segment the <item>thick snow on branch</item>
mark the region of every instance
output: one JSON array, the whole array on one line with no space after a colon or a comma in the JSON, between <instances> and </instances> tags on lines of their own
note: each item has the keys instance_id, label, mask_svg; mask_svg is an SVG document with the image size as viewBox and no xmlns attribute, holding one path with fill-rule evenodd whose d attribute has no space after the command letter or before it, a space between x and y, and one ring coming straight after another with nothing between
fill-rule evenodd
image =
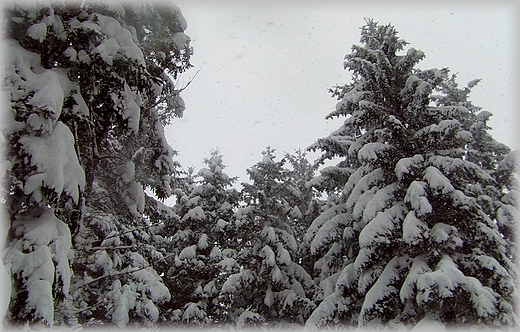
<instances>
[{"instance_id":1,"label":"thick snow on branch","mask_svg":"<svg viewBox=\"0 0 520 332\"><path fill-rule=\"evenodd\" d=\"M360 294L364 294L372 287L375 282L379 277L383 271L384 265L379 264L371 265L369 260L364 259L365 265L362 264L363 258L365 257L372 256L371 249L369 250L366 248L362 248L360 251L361 254L357 257L363 257L362 259L358 260L358 258L354 261L354 267L359 269L360 268L362 269L358 279L358 291Z\"/></svg>"},{"instance_id":2,"label":"thick snow on branch","mask_svg":"<svg viewBox=\"0 0 520 332\"><path fill-rule=\"evenodd\" d=\"M331 274L331 268L334 264L334 261L339 257L341 257L342 249L343 251L343 247L337 239L336 241L331 243L328 247L328 251L317 261L316 261L314 265L314 269L321 271L320 275L325 276Z\"/></svg>"},{"instance_id":3,"label":"thick snow on branch","mask_svg":"<svg viewBox=\"0 0 520 332\"><path fill-rule=\"evenodd\" d=\"M354 219L358 219L363 216L363 214L365 210L368 205L372 200L374 198L375 194L378 190L378 188L374 186L360 195L352 211L352 216Z\"/></svg>"},{"instance_id":4,"label":"thick snow on branch","mask_svg":"<svg viewBox=\"0 0 520 332\"><path fill-rule=\"evenodd\" d=\"M237 318L236 325L238 329L242 329L246 326L247 322L252 321L260 320L261 316L257 313L256 313L246 310Z\"/></svg>"},{"instance_id":5,"label":"thick snow on branch","mask_svg":"<svg viewBox=\"0 0 520 332\"><path fill-rule=\"evenodd\" d=\"M343 99L336 104L336 111L332 113L329 117L342 115L346 115L351 113L353 109L356 109L360 101L366 96L370 94L370 92L361 90L363 86L356 86L348 91L343 97Z\"/></svg>"},{"instance_id":6,"label":"thick snow on branch","mask_svg":"<svg viewBox=\"0 0 520 332\"><path fill-rule=\"evenodd\" d=\"M290 265L292 261L289 251L286 249L284 247L282 243L278 243L277 246L277 252L276 261L283 265L288 266Z\"/></svg>"},{"instance_id":7,"label":"thick snow on branch","mask_svg":"<svg viewBox=\"0 0 520 332\"><path fill-rule=\"evenodd\" d=\"M410 332L442 332L446 331L446 329L444 325L438 320L427 316L419 321Z\"/></svg>"},{"instance_id":8,"label":"thick snow on branch","mask_svg":"<svg viewBox=\"0 0 520 332\"><path fill-rule=\"evenodd\" d=\"M451 183L449 179L445 176L435 167L429 166L424 173L424 178L432 189L440 191L443 195L451 192L455 190Z\"/></svg>"},{"instance_id":9,"label":"thick snow on branch","mask_svg":"<svg viewBox=\"0 0 520 332\"><path fill-rule=\"evenodd\" d=\"M382 212L379 212L377 216L364 227L359 236L359 244L361 248L371 246L381 242L390 243L395 229L400 225L404 217L404 213L406 213L406 208L403 203L399 203Z\"/></svg>"},{"instance_id":10,"label":"thick snow on branch","mask_svg":"<svg viewBox=\"0 0 520 332\"><path fill-rule=\"evenodd\" d=\"M168 301L172 298L167 287L163 283L160 277L155 270L150 267L143 269L139 269L136 271L132 272L132 275L138 283L136 285L138 291L149 294L151 300L157 303Z\"/></svg>"},{"instance_id":11,"label":"thick snow on branch","mask_svg":"<svg viewBox=\"0 0 520 332\"><path fill-rule=\"evenodd\" d=\"M347 182L344 186L343 191L344 195L350 195L352 191L359 181L366 175L373 171L373 167L370 163L366 165L362 166L355 170L348 178Z\"/></svg>"},{"instance_id":12,"label":"thick snow on branch","mask_svg":"<svg viewBox=\"0 0 520 332\"><path fill-rule=\"evenodd\" d=\"M411 289L410 284L414 282L408 279L416 279L417 289L418 293L416 298L419 303L424 302L429 302L434 297L443 298L452 297L455 289L460 288L467 292L470 300L478 316L483 318L497 314L497 299L499 295L490 288L482 285L480 281L474 277L466 276L460 271L449 256L444 254L435 271L431 271L425 266L423 261L419 264L415 261L405 283L408 287L401 290L401 300L411 297ZM417 278L414 277L419 274L423 274Z\"/></svg>"},{"instance_id":13,"label":"thick snow on branch","mask_svg":"<svg viewBox=\"0 0 520 332\"><path fill-rule=\"evenodd\" d=\"M392 146L385 144L376 142L374 143L368 143L363 146L358 152L357 156L360 161L364 160L365 161L374 161L378 159L378 155L380 156L385 152L392 149Z\"/></svg>"},{"instance_id":14,"label":"thick snow on branch","mask_svg":"<svg viewBox=\"0 0 520 332\"><path fill-rule=\"evenodd\" d=\"M57 73L54 71L47 70L41 74L33 74L30 81L28 81L27 88L35 92L32 98L29 99L28 104L33 106L38 113L34 113L29 116L28 122L34 130L43 130L44 132L48 132L52 131L52 128L61 114L65 93ZM44 111L48 112L45 117L42 113Z\"/></svg>"},{"instance_id":15,"label":"thick snow on branch","mask_svg":"<svg viewBox=\"0 0 520 332\"><path fill-rule=\"evenodd\" d=\"M346 202L346 208L349 209L353 208L356 203L359 199L359 196L368 190L373 186L376 186L383 181L384 177L384 171L380 168L378 168L365 175L358 180L350 193L348 198ZM347 181L346 188L349 183ZM345 189L345 193L347 193Z\"/></svg>"},{"instance_id":16,"label":"thick snow on branch","mask_svg":"<svg viewBox=\"0 0 520 332\"><path fill-rule=\"evenodd\" d=\"M195 208L189 210L187 214L182 218L183 221L187 220L200 221L205 220L206 217L204 211L200 206L196 206Z\"/></svg>"},{"instance_id":17,"label":"thick snow on branch","mask_svg":"<svg viewBox=\"0 0 520 332\"><path fill-rule=\"evenodd\" d=\"M135 164L133 161L129 161L124 164L119 167L118 167L117 171L120 175L124 183L127 184L131 182L134 179L135 175Z\"/></svg>"},{"instance_id":18,"label":"thick snow on branch","mask_svg":"<svg viewBox=\"0 0 520 332\"><path fill-rule=\"evenodd\" d=\"M140 116L142 101L140 94L137 92L132 91L128 84L125 81L124 89L119 91L119 95L115 93L111 93L111 98L121 114L124 120L128 120L128 128L137 134L139 130Z\"/></svg>"},{"instance_id":19,"label":"thick snow on branch","mask_svg":"<svg viewBox=\"0 0 520 332\"><path fill-rule=\"evenodd\" d=\"M514 172L519 170L520 158L520 150L514 150L510 152L509 152L499 164L497 170L500 171L505 171Z\"/></svg>"},{"instance_id":20,"label":"thick snow on branch","mask_svg":"<svg viewBox=\"0 0 520 332\"><path fill-rule=\"evenodd\" d=\"M184 248L179 254L179 258L182 259L192 259L196 257L197 255L196 253L197 249L197 245L191 245L191 246Z\"/></svg>"},{"instance_id":21,"label":"thick snow on branch","mask_svg":"<svg viewBox=\"0 0 520 332\"><path fill-rule=\"evenodd\" d=\"M294 262L291 262L289 266L286 269L287 273L301 282L307 287L310 287L314 282L311 276L309 275L305 269L298 264Z\"/></svg>"},{"instance_id":22,"label":"thick snow on branch","mask_svg":"<svg viewBox=\"0 0 520 332\"><path fill-rule=\"evenodd\" d=\"M30 27L27 30L27 35L32 38L40 42L41 42L46 38L47 32L47 24L44 22L41 22L34 24Z\"/></svg>"},{"instance_id":23,"label":"thick snow on branch","mask_svg":"<svg viewBox=\"0 0 520 332\"><path fill-rule=\"evenodd\" d=\"M16 239L11 242L6 252L5 262L8 271L14 276L18 275L24 288L19 290L28 292L24 310L30 311L34 310L36 317L42 319L47 325L52 326L54 317L54 298L52 294L54 285L59 281L62 285L59 290L64 296L68 296L71 274L69 263L73 256L71 248L71 238L68 226L60 220L56 218L52 210L47 208L41 208L38 212L25 216L19 216L13 223Z\"/></svg>"},{"instance_id":24,"label":"thick snow on branch","mask_svg":"<svg viewBox=\"0 0 520 332\"><path fill-rule=\"evenodd\" d=\"M345 213L346 209L344 204L340 204L332 207L319 215L312 223L308 229L305 235L304 240L306 243L310 243L312 241L316 234L323 225L331 219L336 216Z\"/></svg>"},{"instance_id":25,"label":"thick snow on branch","mask_svg":"<svg viewBox=\"0 0 520 332\"><path fill-rule=\"evenodd\" d=\"M420 243L421 239L425 239L429 238L429 229L426 223L418 218L417 217L414 211L410 211L404 219L402 228L403 232L403 239L406 243L411 244L415 244Z\"/></svg>"},{"instance_id":26,"label":"thick snow on branch","mask_svg":"<svg viewBox=\"0 0 520 332\"><path fill-rule=\"evenodd\" d=\"M47 70L41 67L41 60L39 55L24 49L16 41L8 40L2 42L1 48L6 50L6 64L5 68L6 82L10 82L9 90L11 102L15 102L20 101L32 106L32 111L27 120L27 124L35 131L43 133L48 133L52 132L53 128L61 114L64 101L71 93L74 90L79 90L79 85L68 80L66 69L56 68ZM82 96L76 93L73 97L77 104L73 106L73 112L81 111L83 113L89 113ZM13 118L13 125L20 126L20 124L16 125ZM22 128L7 128L13 130Z\"/></svg>"},{"instance_id":27,"label":"thick snow on branch","mask_svg":"<svg viewBox=\"0 0 520 332\"><path fill-rule=\"evenodd\" d=\"M457 267L450 257L447 255L443 255L442 258L438 264L435 271L422 274L417 280L417 289L418 293L416 298L418 303L428 302L434 299L432 297L444 298L453 296L453 291L466 283L466 279L464 275Z\"/></svg>"},{"instance_id":28,"label":"thick snow on branch","mask_svg":"<svg viewBox=\"0 0 520 332\"><path fill-rule=\"evenodd\" d=\"M107 63L111 64L115 54L120 53L142 65L145 66L144 56L138 45L134 42L132 34L128 29L122 27L116 19L97 13L91 15L90 19L80 24L80 26L86 29L91 29L99 32L108 37L93 51L99 54Z\"/></svg>"},{"instance_id":29,"label":"thick snow on branch","mask_svg":"<svg viewBox=\"0 0 520 332\"><path fill-rule=\"evenodd\" d=\"M285 283L286 279L286 277L285 273L283 273L277 265L274 265L271 270L271 280L275 282L276 283Z\"/></svg>"},{"instance_id":30,"label":"thick snow on branch","mask_svg":"<svg viewBox=\"0 0 520 332\"><path fill-rule=\"evenodd\" d=\"M463 245L463 241L458 234L458 231L456 227L439 222L433 226L431 232L431 236L432 240L438 243L441 243L448 248L455 249Z\"/></svg>"},{"instance_id":31,"label":"thick snow on branch","mask_svg":"<svg viewBox=\"0 0 520 332\"><path fill-rule=\"evenodd\" d=\"M409 203L416 212L417 216L422 216L426 214L431 212L433 208L430 204L426 196L425 188L427 183L420 181L413 181L407 190L404 200L405 203Z\"/></svg>"},{"instance_id":32,"label":"thick snow on branch","mask_svg":"<svg viewBox=\"0 0 520 332\"><path fill-rule=\"evenodd\" d=\"M222 294L229 293L233 293L237 291L239 287L243 287L248 285L253 282L255 278L253 274L250 270L243 270L236 274L229 276L222 286L221 291Z\"/></svg>"},{"instance_id":33,"label":"thick snow on branch","mask_svg":"<svg viewBox=\"0 0 520 332\"><path fill-rule=\"evenodd\" d=\"M458 158L454 158L443 156L431 156L428 160L433 166L447 174L462 172L466 173L465 175L473 176L477 176L481 179L489 181L493 181L493 178L487 173L483 171L481 167L474 163L469 161Z\"/></svg>"},{"instance_id":34,"label":"thick snow on branch","mask_svg":"<svg viewBox=\"0 0 520 332\"><path fill-rule=\"evenodd\" d=\"M185 34L186 33L180 32L176 32L172 37L172 39L175 45L178 49L184 49L186 46L190 41L190 37Z\"/></svg>"},{"instance_id":35,"label":"thick snow on branch","mask_svg":"<svg viewBox=\"0 0 520 332\"><path fill-rule=\"evenodd\" d=\"M41 201L42 197L41 187L44 186L55 191L59 197L63 191L72 197L75 202L78 202L80 189L81 191L85 184L85 177L83 169L80 165L74 147L74 139L68 127L60 122L57 122L52 132L41 136L25 136L20 139L22 150L31 156L31 165L36 167L36 173L28 177L25 182L24 189L25 194L32 194L37 201Z\"/></svg>"},{"instance_id":36,"label":"thick snow on branch","mask_svg":"<svg viewBox=\"0 0 520 332\"><path fill-rule=\"evenodd\" d=\"M276 261L274 252L273 251L269 245L265 245L263 249L261 251L263 257L264 257L266 265L270 267L272 267L276 265Z\"/></svg>"},{"instance_id":37,"label":"thick snow on branch","mask_svg":"<svg viewBox=\"0 0 520 332\"><path fill-rule=\"evenodd\" d=\"M317 331L319 327L323 326L328 322L332 321L335 316L339 312L338 308L345 299L339 291L336 291L324 299L319 305L312 313L306 322L305 326L305 330L310 331Z\"/></svg>"},{"instance_id":38,"label":"thick snow on branch","mask_svg":"<svg viewBox=\"0 0 520 332\"><path fill-rule=\"evenodd\" d=\"M129 209L134 215L139 217L144 210L145 206L145 196L144 192L143 187L140 182L133 181L124 191L123 196L127 205Z\"/></svg>"},{"instance_id":39,"label":"thick snow on branch","mask_svg":"<svg viewBox=\"0 0 520 332\"><path fill-rule=\"evenodd\" d=\"M375 217L380 211L384 210L395 197L395 192L399 189L397 184L393 183L377 191L373 197L367 204L363 212L362 223L363 226Z\"/></svg>"},{"instance_id":40,"label":"thick snow on branch","mask_svg":"<svg viewBox=\"0 0 520 332\"><path fill-rule=\"evenodd\" d=\"M423 163L424 159L421 155L416 155L410 158L403 158L398 161L395 167L395 173L398 179L401 180L404 176L406 174L410 174L414 168L418 168Z\"/></svg>"},{"instance_id":41,"label":"thick snow on branch","mask_svg":"<svg viewBox=\"0 0 520 332\"><path fill-rule=\"evenodd\" d=\"M129 321L129 311L135 307L135 300L134 293L129 289L128 284L121 288L121 284L120 280L116 279L112 284L112 289L106 294L114 303L114 307L110 312L112 317L112 321L120 328L124 328Z\"/></svg>"},{"instance_id":42,"label":"thick snow on branch","mask_svg":"<svg viewBox=\"0 0 520 332\"><path fill-rule=\"evenodd\" d=\"M401 287L399 294L401 302L403 303L408 300L412 300L413 301L416 294L416 291L415 291L418 279L427 272L431 272L431 270L425 261L423 256L421 255L414 258L412 265Z\"/></svg>"},{"instance_id":43,"label":"thick snow on branch","mask_svg":"<svg viewBox=\"0 0 520 332\"><path fill-rule=\"evenodd\" d=\"M359 326L363 326L370 321L370 312L375 311L384 310L384 304L379 304L387 298L397 294L398 290L394 285L397 281L401 279L401 274L403 269L408 268L409 264L409 257L394 257L386 266L374 285L370 289L366 294L361 310L359 320Z\"/></svg>"},{"instance_id":44,"label":"thick snow on branch","mask_svg":"<svg viewBox=\"0 0 520 332\"><path fill-rule=\"evenodd\" d=\"M197 245L200 250L204 250L205 249L209 246L208 241L208 235L204 233L200 236L200 237L198 241Z\"/></svg>"},{"instance_id":45,"label":"thick snow on branch","mask_svg":"<svg viewBox=\"0 0 520 332\"><path fill-rule=\"evenodd\" d=\"M442 120L437 124L433 124L421 129L414 134L414 138L419 139L423 138L425 136L429 136L433 134L439 134L445 136L449 135L452 132L460 128L460 123L456 120Z\"/></svg>"},{"instance_id":46,"label":"thick snow on branch","mask_svg":"<svg viewBox=\"0 0 520 332\"><path fill-rule=\"evenodd\" d=\"M314 254L321 249L324 245L328 243L332 240L338 238L342 234L344 226L348 225L351 220L351 213L345 213L343 214L337 215L327 221L319 230L313 239L311 243L311 253Z\"/></svg>"},{"instance_id":47,"label":"thick snow on branch","mask_svg":"<svg viewBox=\"0 0 520 332\"><path fill-rule=\"evenodd\" d=\"M503 227L511 228L513 229L517 227L518 220L520 220L520 211L511 205L503 204L497 211L496 215L496 219L498 226Z\"/></svg>"},{"instance_id":48,"label":"thick snow on branch","mask_svg":"<svg viewBox=\"0 0 520 332\"><path fill-rule=\"evenodd\" d=\"M123 92L121 91L123 99L122 104L123 102L124 109L123 118L128 120L128 127L135 133L137 133L139 129L140 113L141 99L138 93L134 93L126 83L125 83Z\"/></svg>"},{"instance_id":49,"label":"thick snow on branch","mask_svg":"<svg viewBox=\"0 0 520 332\"><path fill-rule=\"evenodd\" d=\"M339 275L336 282L335 287L335 291L339 291L343 292L346 289L354 289L357 285L358 276L353 263L351 263L346 266L343 269Z\"/></svg>"},{"instance_id":50,"label":"thick snow on branch","mask_svg":"<svg viewBox=\"0 0 520 332\"><path fill-rule=\"evenodd\" d=\"M239 269L240 267L239 265L234 258L228 257L224 257L220 262L216 264L221 270L231 272L229 271L233 271L235 269Z\"/></svg>"},{"instance_id":51,"label":"thick snow on branch","mask_svg":"<svg viewBox=\"0 0 520 332\"><path fill-rule=\"evenodd\" d=\"M197 303L191 303L186 305L188 306L185 311L182 317L183 321L189 322L192 318L198 319L202 319L207 316L206 315L205 311L201 309Z\"/></svg>"},{"instance_id":52,"label":"thick snow on branch","mask_svg":"<svg viewBox=\"0 0 520 332\"><path fill-rule=\"evenodd\" d=\"M279 240L277 235L276 234L275 229L271 226L269 226L265 225L260 234L261 237L266 239L269 242L274 244L278 242Z\"/></svg>"},{"instance_id":53,"label":"thick snow on branch","mask_svg":"<svg viewBox=\"0 0 520 332\"><path fill-rule=\"evenodd\" d=\"M480 317L487 317L496 314L496 305L498 294L488 287L483 286L479 280L473 277L468 276L466 279L467 285L465 287L470 294L470 299L474 307L477 311L477 315Z\"/></svg>"}]
</instances>

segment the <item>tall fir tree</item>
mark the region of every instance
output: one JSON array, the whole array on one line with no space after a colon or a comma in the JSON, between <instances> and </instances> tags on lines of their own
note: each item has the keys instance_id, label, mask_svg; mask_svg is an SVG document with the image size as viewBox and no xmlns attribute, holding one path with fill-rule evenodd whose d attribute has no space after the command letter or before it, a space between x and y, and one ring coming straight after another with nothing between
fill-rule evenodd
<instances>
[{"instance_id":1,"label":"tall fir tree","mask_svg":"<svg viewBox=\"0 0 520 332\"><path fill-rule=\"evenodd\" d=\"M273 324L292 323L303 323L314 306L309 296L313 281L306 271L301 267L297 260L298 246L291 223L295 219L302 218L297 205L292 205L287 197L298 198L301 194L294 185L288 192L288 173L284 168L285 160L275 161L274 150L268 148L260 162L247 170L252 183L243 183L242 197L244 206L238 209L235 216L236 237L234 241L237 254L236 260L240 269L237 273L230 275L221 288L221 300L238 327L243 327L250 323L264 322Z\"/></svg>"},{"instance_id":2,"label":"tall fir tree","mask_svg":"<svg viewBox=\"0 0 520 332\"><path fill-rule=\"evenodd\" d=\"M228 323L227 315L219 300L219 291L227 275L238 270L238 265L233 257L235 252L230 246L231 231L230 226L235 212L238 206L239 192L232 186L237 178L230 177L224 172L225 166L219 151L213 151L210 158L204 160L207 167L200 170L193 184L184 190L176 190L177 202L173 210L181 218L178 222L164 229L161 235L169 239L167 249L171 256L169 268L165 270L165 282L172 293L177 294L162 308L169 311L169 322L176 324L201 325L216 325Z\"/></svg>"},{"instance_id":3,"label":"tall fir tree","mask_svg":"<svg viewBox=\"0 0 520 332\"><path fill-rule=\"evenodd\" d=\"M412 47L404 52L407 43L398 37L394 27L368 20L361 30L361 45L353 45L351 54L346 56L345 67L352 71L352 83L331 90L340 101L329 117L345 117L344 124L327 138L319 139L310 149L323 151L322 160L338 157L343 159L330 173L346 174L335 186L342 189L340 199L314 221L306 235L312 254L318 256L315 267L321 271L322 301L306 323L308 327L336 324L396 327L434 321L449 326L514 326L518 323L515 311L517 270L514 263L514 231L518 214L517 195L518 185L514 178L516 166L515 157L506 146L498 143L488 134L486 122L491 114L473 105L468 99L468 94L477 81L470 82L467 87L460 89L447 69L420 70L414 67L425 55Z\"/></svg>"},{"instance_id":4,"label":"tall fir tree","mask_svg":"<svg viewBox=\"0 0 520 332\"><path fill-rule=\"evenodd\" d=\"M319 164L313 164L308 160L306 152L301 150L297 150L292 154L286 152L283 158L284 164L283 172L285 175L284 188L285 192L283 195L291 207L289 223L295 234L295 237L298 243L303 245L303 238L306 231L312 222L318 215L323 204L321 197L320 190L318 190L311 184Z\"/></svg>"},{"instance_id":5,"label":"tall fir tree","mask_svg":"<svg viewBox=\"0 0 520 332\"><path fill-rule=\"evenodd\" d=\"M173 116L182 116L184 105L173 80L190 67L189 59L192 52L185 34L186 22L177 6L149 2L69 3L40 1L16 4L4 10L6 40L1 43L6 57L3 81L10 98L10 106L2 132L7 143L6 204L11 223L4 260L14 282L7 324L19 323L52 325L113 323L120 327L130 324L154 324L159 318L158 304L170 300L171 295L152 265L164 256L154 245L155 222L160 217L163 223L176 218L166 210L160 213L160 202L144 193L147 188L159 198L169 197L178 165L173 160L174 152L164 138L163 125Z\"/></svg>"}]
</instances>

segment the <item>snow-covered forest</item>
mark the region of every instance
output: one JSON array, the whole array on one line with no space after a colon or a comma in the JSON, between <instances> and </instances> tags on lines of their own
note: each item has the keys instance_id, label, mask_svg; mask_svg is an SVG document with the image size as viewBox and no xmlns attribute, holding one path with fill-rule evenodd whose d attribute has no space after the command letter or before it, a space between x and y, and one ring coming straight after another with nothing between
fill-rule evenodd
<instances>
[{"instance_id":1,"label":"snow-covered forest","mask_svg":"<svg viewBox=\"0 0 520 332\"><path fill-rule=\"evenodd\" d=\"M470 90L479 83L478 79L460 86L448 68L421 70L416 67L425 55L400 38L395 27L368 19L360 31L360 40L345 57L344 68L352 73L352 80L329 90L338 103L328 118L342 118L344 124L303 151L283 153L267 146L260 161L246 169L250 180L241 184L225 171L225 156L213 150L200 170L182 167L164 135L164 128L186 111L179 77L191 68L192 49L181 10L172 3L147 1L95 2L42 2L12 3L3 9L2 69L3 87L1 166L2 231L0 277L2 288L0 311L3 328L137 328L186 327L346 329L371 328L416 330L475 327L508 330L519 325L517 282L518 162L519 154L492 138L487 123L492 114L469 101ZM307 157L308 150L322 154L316 161Z\"/></svg>"}]
</instances>

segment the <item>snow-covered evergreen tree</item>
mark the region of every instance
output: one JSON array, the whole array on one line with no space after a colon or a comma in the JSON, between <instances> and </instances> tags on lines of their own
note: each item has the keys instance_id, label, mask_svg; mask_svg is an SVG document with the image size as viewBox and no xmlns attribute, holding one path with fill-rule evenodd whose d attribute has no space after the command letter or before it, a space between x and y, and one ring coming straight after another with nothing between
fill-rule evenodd
<instances>
[{"instance_id":1,"label":"snow-covered evergreen tree","mask_svg":"<svg viewBox=\"0 0 520 332\"><path fill-rule=\"evenodd\" d=\"M342 174L335 186L342 189L340 199L315 220L306 234L312 254L318 257L314 267L321 272L322 301L307 321L308 328L338 323L362 326L411 327L418 323L435 320L447 326L471 325L496 327L517 325L514 303L518 300L514 282L518 276L513 257L518 207L516 201L518 186L514 178L516 166L515 155L505 146L496 142L487 132L486 122L491 114L473 105L468 99L468 94L477 81L470 82L467 87L460 89L446 69L419 70L414 67L425 55L412 47L405 52L406 41L398 38L395 28L369 20L361 29L361 45L352 46L352 53L346 56L345 67L353 73L352 82L331 91L340 101L329 117L345 117L344 125L328 137L318 140L310 149L323 151L322 160L338 157L343 160L327 173Z\"/></svg>"},{"instance_id":2,"label":"snow-covered evergreen tree","mask_svg":"<svg viewBox=\"0 0 520 332\"><path fill-rule=\"evenodd\" d=\"M219 291L227 275L237 271L238 265L234 258L235 251L227 247L235 233L230 235L232 219L238 206L239 192L232 186L236 179L223 172L225 166L218 151L213 151L210 158L204 160L207 167L200 170L194 183L183 190L179 188L175 193L178 201L173 210L180 217L180 221L164 229L161 235L170 240L167 247L168 251L171 256L169 268L165 270L165 282L174 296L163 308L169 311L169 319L173 323L204 325L225 323L227 314L222 310L219 300Z\"/></svg>"},{"instance_id":3,"label":"snow-covered evergreen tree","mask_svg":"<svg viewBox=\"0 0 520 332\"><path fill-rule=\"evenodd\" d=\"M284 172L285 176L284 186L285 192L284 197L292 208L289 214L291 218L289 222L294 232L297 242L303 244L302 242L306 231L312 222L318 215L323 204L319 197L320 193L312 184L318 164L312 164L307 158L306 152L301 150L296 150L294 154L285 153L283 160L285 164Z\"/></svg>"},{"instance_id":4,"label":"snow-covered evergreen tree","mask_svg":"<svg viewBox=\"0 0 520 332\"><path fill-rule=\"evenodd\" d=\"M284 169L285 160L275 161L274 150L268 148L262 160L247 171L253 183L243 183L242 193L244 206L238 209L235 215L234 226L236 230L236 237L232 243L237 253L238 271L228 277L220 290L222 302L238 327L242 327L249 322L266 322L274 324L288 322L303 323L314 306L308 295L313 282L307 272L299 265L297 260L298 246L291 223L295 219L301 218L301 211L297 216L295 211L301 209L296 205L291 205L288 196L297 196L298 189L294 186L288 191L287 173Z\"/></svg>"},{"instance_id":5,"label":"snow-covered evergreen tree","mask_svg":"<svg viewBox=\"0 0 520 332\"><path fill-rule=\"evenodd\" d=\"M13 292L7 319L10 324L20 323L53 325L98 322L112 322L121 327L130 322L152 324L159 319L158 304L169 300L171 295L152 265L164 257L155 247L154 229L159 213L163 222L176 219L173 214L143 192L148 189L161 199L172 195L171 184L178 165L173 160L173 151L164 138L163 125L173 116L181 116L185 106L172 80L188 68L191 51L184 18L176 6L149 2L64 2L39 1L32 3L13 3L5 8L5 39L1 42L5 58L3 85L10 99L10 107L3 121L2 132L7 143L6 204L11 221L4 261L13 279Z\"/></svg>"}]
</instances>

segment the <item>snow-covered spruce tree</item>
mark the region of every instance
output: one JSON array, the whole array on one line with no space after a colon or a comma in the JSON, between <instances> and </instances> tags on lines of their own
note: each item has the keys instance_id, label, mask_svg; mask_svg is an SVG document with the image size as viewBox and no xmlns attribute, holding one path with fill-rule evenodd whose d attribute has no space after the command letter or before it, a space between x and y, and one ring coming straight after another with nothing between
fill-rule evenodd
<instances>
[{"instance_id":1,"label":"snow-covered spruce tree","mask_svg":"<svg viewBox=\"0 0 520 332\"><path fill-rule=\"evenodd\" d=\"M5 58L3 86L11 101L1 130L8 145L7 193L6 204L11 221L4 261L13 278L13 291L7 319L9 324L71 324L93 322L111 322L123 327L129 322L148 324L159 320L158 304L170 299L170 293L151 265L163 256L152 244L154 230L151 223L160 215L163 222L173 218L171 211L156 209L161 204L143 193L146 187L161 199L171 194L170 184L176 168L172 151L163 135L163 125L172 116L181 116L184 106L172 79L189 67L189 39L183 32L187 24L175 5L154 6L152 2L67 3L40 1L32 3L13 3L5 7L5 40L1 43Z\"/></svg>"},{"instance_id":2,"label":"snow-covered spruce tree","mask_svg":"<svg viewBox=\"0 0 520 332\"><path fill-rule=\"evenodd\" d=\"M309 244L303 240L307 230L315 218L319 216L323 208L325 208L325 203L321 197L322 189L314 185L315 181L315 174L316 170L319 166L317 163L311 164L307 158L305 151L300 150L296 150L294 154L285 153L283 159L285 167L283 171L285 177L284 192L283 197L292 208L289 215L288 223L293 231L296 240L298 244L298 250L291 258L301 266L312 276L315 271L313 268L314 262L309 257ZM309 295L314 295L317 285L313 285L313 290L311 290Z\"/></svg>"},{"instance_id":3,"label":"snow-covered spruce tree","mask_svg":"<svg viewBox=\"0 0 520 332\"><path fill-rule=\"evenodd\" d=\"M319 214L323 203L318 196L322 194L312 186L312 181L319 164L312 164L307 158L306 152L302 150L296 150L294 154L286 153L283 158L285 162L283 173L285 174L285 183L284 187L285 191L284 198L292 208L289 215L290 215L289 223L294 232L294 235L298 243L302 243L306 231L312 222Z\"/></svg>"},{"instance_id":4,"label":"snow-covered spruce tree","mask_svg":"<svg viewBox=\"0 0 520 332\"><path fill-rule=\"evenodd\" d=\"M422 52L411 48L403 53L406 42L398 38L392 25L379 25L370 19L361 30L361 45L352 46L352 53L346 56L345 67L353 71L352 83L332 90L340 101L329 117L345 116L344 125L328 137L319 140L309 148L322 150L324 159L339 157L336 173L348 175L348 180L336 184L343 189L339 201L316 219L306 234L312 253L320 257L314 267L321 271L321 284L323 300L305 324L310 328L331 324L367 326L413 326L419 322L434 320L448 326L513 326L517 324L515 312L517 271L513 261L518 206L516 202L518 186L513 176L516 168L515 157L506 146L496 142L487 132L486 122L491 114L473 105L467 98L471 88L478 82L473 80L463 90L457 87L454 76L449 76L447 69L420 70L413 67L424 57Z\"/></svg>"},{"instance_id":5,"label":"snow-covered spruce tree","mask_svg":"<svg viewBox=\"0 0 520 332\"><path fill-rule=\"evenodd\" d=\"M298 247L291 224L295 217L301 217L301 212L296 216L297 205L291 207L287 195L299 196L297 188L292 185L292 189L288 190L287 174L284 169L285 160L275 161L274 150L268 148L261 162L247 170L253 183L243 183L242 198L244 206L237 210L233 226L237 231L230 246L236 250L235 260L238 264L236 273L230 275L220 289L220 298L233 322L239 327L252 323L263 322L274 325L286 323L303 323L314 307L308 296L312 280L295 258L297 254Z\"/></svg>"},{"instance_id":6,"label":"snow-covered spruce tree","mask_svg":"<svg viewBox=\"0 0 520 332\"><path fill-rule=\"evenodd\" d=\"M164 280L174 297L162 307L168 311L170 323L202 325L219 324L226 323L227 315L222 309L218 298L220 289L225 280L226 276L238 271L238 264L233 258L234 250L227 247L233 234L229 234L232 228L232 219L237 208L240 194L232 185L237 180L223 172L225 166L218 151L213 151L210 158L204 160L207 167L200 170L196 181L184 190L176 189L177 202L173 211L180 217L180 221L164 229L161 235L165 238L170 239L167 248L171 256L169 268L164 271Z\"/></svg>"}]
</instances>

